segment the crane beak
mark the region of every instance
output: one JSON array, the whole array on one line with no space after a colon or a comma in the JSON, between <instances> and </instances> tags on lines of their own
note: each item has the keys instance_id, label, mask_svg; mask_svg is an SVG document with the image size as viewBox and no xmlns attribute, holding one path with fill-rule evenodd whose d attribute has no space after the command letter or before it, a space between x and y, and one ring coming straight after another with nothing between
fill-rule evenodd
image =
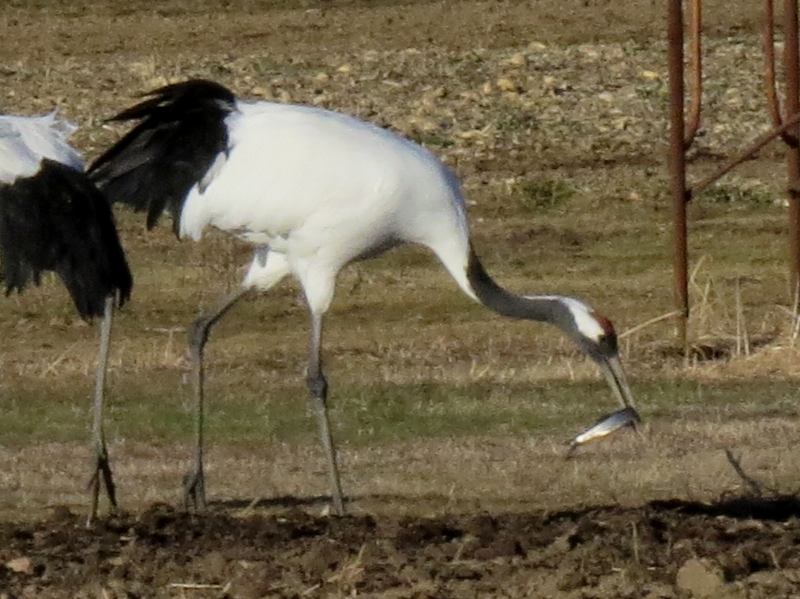
<instances>
[{"instance_id":1,"label":"crane beak","mask_svg":"<svg viewBox=\"0 0 800 599\"><path fill-rule=\"evenodd\" d=\"M615 395L623 407L635 408L634 400L626 379L625 374L618 356L614 356L600 360L600 366L605 376Z\"/></svg>"}]
</instances>

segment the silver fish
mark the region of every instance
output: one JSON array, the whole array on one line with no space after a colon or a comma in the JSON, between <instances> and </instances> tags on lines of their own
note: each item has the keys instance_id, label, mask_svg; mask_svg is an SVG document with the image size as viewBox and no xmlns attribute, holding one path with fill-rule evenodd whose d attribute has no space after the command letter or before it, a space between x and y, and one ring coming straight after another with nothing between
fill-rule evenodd
<instances>
[{"instance_id":1,"label":"silver fish","mask_svg":"<svg viewBox=\"0 0 800 599\"><path fill-rule=\"evenodd\" d=\"M579 446L589 442L606 436L625 426L634 426L642 421L637 411L632 407L625 407L599 419L597 422L574 437L569 446L568 455L570 454Z\"/></svg>"}]
</instances>

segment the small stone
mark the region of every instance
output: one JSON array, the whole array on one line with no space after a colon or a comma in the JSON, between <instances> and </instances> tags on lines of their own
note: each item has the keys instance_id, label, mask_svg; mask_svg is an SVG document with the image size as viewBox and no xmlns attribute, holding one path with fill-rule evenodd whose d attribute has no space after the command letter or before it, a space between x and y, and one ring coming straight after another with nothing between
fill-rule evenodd
<instances>
[{"instance_id":1,"label":"small stone","mask_svg":"<svg viewBox=\"0 0 800 599\"><path fill-rule=\"evenodd\" d=\"M314 77L315 81L323 83L329 81L330 77L327 73L323 72L318 72Z\"/></svg>"},{"instance_id":2,"label":"small stone","mask_svg":"<svg viewBox=\"0 0 800 599\"><path fill-rule=\"evenodd\" d=\"M648 70L642 70L640 74L642 78L653 81L654 80L658 80L661 78L660 74L654 71Z\"/></svg>"},{"instance_id":3,"label":"small stone","mask_svg":"<svg viewBox=\"0 0 800 599\"><path fill-rule=\"evenodd\" d=\"M509 78L498 78L496 82L497 87L502 91L510 92L514 92L518 91L517 85Z\"/></svg>"},{"instance_id":4,"label":"small stone","mask_svg":"<svg viewBox=\"0 0 800 599\"><path fill-rule=\"evenodd\" d=\"M151 77L147 79L145 83L146 87L154 89L168 85L169 82L166 77L162 76L154 76L156 77Z\"/></svg>"},{"instance_id":5,"label":"small stone","mask_svg":"<svg viewBox=\"0 0 800 599\"><path fill-rule=\"evenodd\" d=\"M703 598L719 597L725 585L723 575L719 568L707 560L701 559L690 559L683 564L677 573L676 582L678 589L689 593L692 597Z\"/></svg>"},{"instance_id":6,"label":"small stone","mask_svg":"<svg viewBox=\"0 0 800 599\"><path fill-rule=\"evenodd\" d=\"M600 57L600 53L597 49L590 47L581 47L581 51L587 59L592 60L598 60Z\"/></svg>"},{"instance_id":7,"label":"small stone","mask_svg":"<svg viewBox=\"0 0 800 599\"><path fill-rule=\"evenodd\" d=\"M629 120L628 117L620 117L613 120L612 123L616 130L626 130L629 124Z\"/></svg>"},{"instance_id":8,"label":"small stone","mask_svg":"<svg viewBox=\"0 0 800 599\"><path fill-rule=\"evenodd\" d=\"M614 101L614 97L612 93L606 91L599 94L598 95L598 99L602 100L602 101L610 103Z\"/></svg>"},{"instance_id":9,"label":"small stone","mask_svg":"<svg viewBox=\"0 0 800 599\"><path fill-rule=\"evenodd\" d=\"M339 67L338 66L337 72L345 74L351 73L353 69L351 65L349 64L344 64Z\"/></svg>"},{"instance_id":10,"label":"small stone","mask_svg":"<svg viewBox=\"0 0 800 599\"><path fill-rule=\"evenodd\" d=\"M273 94L269 88L262 86L254 86L251 91L252 95L254 95L268 99L273 98Z\"/></svg>"},{"instance_id":11,"label":"small stone","mask_svg":"<svg viewBox=\"0 0 800 599\"><path fill-rule=\"evenodd\" d=\"M15 572L25 574L32 574L34 570L33 568L33 564L30 558L26 557L18 557L6 562L5 567Z\"/></svg>"},{"instance_id":12,"label":"small stone","mask_svg":"<svg viewBox=\"0 0 800 599\"><path fill-rule=\"evenodd\" d=\"M542 51L546 49L548 47L544 43L536 41L533 41L528 44L527 49L530 51Z\"/></svg>"},{"instance_id":13,"label":"small stone","mask_svg":"<svg viewBox=\"0 0 800 599\"><path fill-rule=\"evenodd\" d=\"M485 95L489 95L493 93L494 89L492 83L487 81L483 84L481 88L481 92Z\"/></svg>"},{"instance_id":14,"label":"small stone","mask_svg":"<svg viewBox=\"0 0 800 599\"><path fill-rule=\"evenodd\" d=\"M508 64L515 66L525 66L527 63L527 56L523 53L514 53L508 60Z\"/></svg>"}]
</instances>

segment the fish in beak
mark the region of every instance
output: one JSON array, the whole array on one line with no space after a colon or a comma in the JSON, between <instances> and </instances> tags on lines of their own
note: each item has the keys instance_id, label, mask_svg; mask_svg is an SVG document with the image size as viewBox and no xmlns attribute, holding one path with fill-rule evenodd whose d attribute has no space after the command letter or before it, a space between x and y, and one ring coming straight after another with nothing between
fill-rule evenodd
<instances>
[{"instance_id":1,"label":"fish in beak","mask_svg":"<svg viewBox=\"0 0 800 599\"><path fill-rule=\"evenodd\" d=\"M571 456L578 447L591 441L603 438L624 427L629 426L636 429L637 424L641 423L641 418L636 410L632 394L619 358L617 355L597 361L615 395L621 404L622 408L601 418L593 425L585 429L573 438L569 445L567 457Z\"/></svg>"}]
</instances>

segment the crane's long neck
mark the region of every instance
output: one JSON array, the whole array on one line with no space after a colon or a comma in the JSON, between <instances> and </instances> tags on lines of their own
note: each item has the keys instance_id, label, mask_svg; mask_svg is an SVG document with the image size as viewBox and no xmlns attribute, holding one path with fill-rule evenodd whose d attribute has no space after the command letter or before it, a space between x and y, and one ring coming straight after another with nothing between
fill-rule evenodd
<instances>
[{"instance_id":1,"label":"crane's long neck","mask_svg":"<svg viewBox=\"0 0 800 599\"><path fill-rule=\"evenodd\" d=\"M600 367L621 404L626 408L633 408L634 404L618 355L617 339L610 321L595 314L590 307L576 299L562 296L518 296L502 288L488 275L470 244L466 269L461 271L467 277L458 280L466 292L474 296L485 306L506 317L547 322L559 328L577 344Z\"/></svg>"},{"instance_id":2,"label":"crane's long neck","mask_svg":"<svg viewBox=\"0 0 800 599\"><path fill-rule=\"evenodd\" d=\"M547 322L559 326L564 315L563 306L559 300L551 296L518 296L508 291L497 284L485 270L470 244L467 268L467 279L472 290L480 302L495 312L507 317Z\"/></svg>"}]
</instances>

